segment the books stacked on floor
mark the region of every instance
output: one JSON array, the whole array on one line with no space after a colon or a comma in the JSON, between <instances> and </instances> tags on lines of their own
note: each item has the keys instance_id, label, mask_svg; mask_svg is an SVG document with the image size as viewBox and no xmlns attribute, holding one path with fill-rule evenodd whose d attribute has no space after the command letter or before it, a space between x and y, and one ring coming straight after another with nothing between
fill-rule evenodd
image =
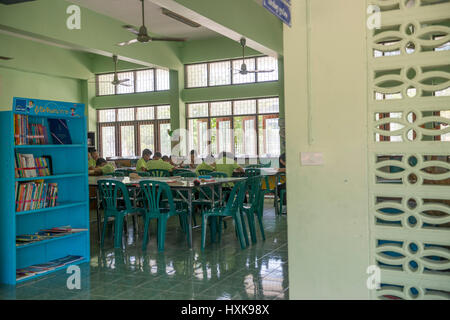
<instances>
[{"instance_id":1,"label":"books stacked on floor","mask_svg":"<svg viewBox=\"0 0 450 320\"><path fill-rule=\"evenodd\" d=\"M36 242L55 238L60 237L71 234L86 231L89 229L76 228L72 228L69 224L69 226L64 226L47 229L43 229L34 234L25 234L16 236L16 246L20 246Z\"/></svg>"},{"instance_id":2,"label":"books stacked on floor","mask_svg":"<svg viewBox=\"0 0 450 320\"><path fill-rule=\"evenodd\" d=\"M47 129L45 125L45 118L30 117L26 115L16 114L14 116L14 136L16 145L37 145L48 144L48 138Z\"/></svg>"},{"instance_id":3,"label":"books stacked on floor","mask_svg":"<svg viewBox=\"0 0 450 320\"><path fill-rule=\"evenodd\" d=\"M16 280L19 280L27 278L59 268L60 268L78 261L83 260L82 256L73 255L69 255L62 258L52 260L46 263L38 264L34 265L24 268L20 269L16 269Z\"/></svg>"},{"instance_id":4,"label":"books stacked on floor","mask_svg":"<svg viewBox=\"0 0 450 320\"><path fill-rule=\"evenodd\" d=\"M51 157L47 156L37 157L35 158L33 154L24 154L16 153L15 163L15 167L16 177L19 178L28 177L47 176L51 175Z\"/></svg>"},{"instance_id":5,"label":"books stacked on floor","mask_svg":"<svg viewBox=\"0 0 450 320\"><path fill-rule=\"evenodd\" d=\"M20 212L24 211L35 210L52 207L55 207L57 198L58 190L58 183L46 183L42 181L36 181L24 183L16 183L16 212Z\"/></svg>"}]
</instances>

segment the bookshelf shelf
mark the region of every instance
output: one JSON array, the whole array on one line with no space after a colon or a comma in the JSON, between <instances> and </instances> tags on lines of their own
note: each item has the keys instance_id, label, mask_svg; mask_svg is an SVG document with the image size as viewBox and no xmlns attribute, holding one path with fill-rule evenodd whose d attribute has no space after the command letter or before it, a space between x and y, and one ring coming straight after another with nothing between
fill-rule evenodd
<instances>
[{"instance_id":1,"label":"bookshelf shelf","mask_svg":"<svg viewBox=\"0 0 450 320\"><path fill-rule=\"evenodd\" d=\"M83 233L85 233L88 231L83 231L79 232L73 233L67 235L56 237L49 239L38 241L32 243L16 246L17 251L18 250L35 246L44 245L51 242L63 240L70 238L79 236L83 236Z\"/></svg>"},{"instance_id":2,"label":"bookshelf shelf","mask_svg":"<svg viewBox=\"0 0 450 320\"><path fill-rule=\"evenodd\" d=\"M17 283L34 279L65 268L72 264L81 264L90 260L89 229L89 200L87 154L87 134L84 104L42 100L25 98L13 98L12 111L0 111L0 164L0 176L2 180L0 186L0 283L16 285ZM87 230L23 245L16 247L16 235L36 234L39 230L70 225L75 228ZM15 177L16 162L18 167L28 171L33 166L18 164L20 157L35 159L37 168L43 168L41 158L50 159L51 175L32 177ZM81 260L71 262L63 266L37 273L25 278L17 278L16 271L69 256L80 256ZM56 198L57 206L25 211L16 211L16 200L21 203L42 198L44 202ZM45 188L37 182L42 180L56 189ZM66 144L53 144L60 141Z\"/></svg>"},{"instance_id":3,"label":"bookshelf shelf","mask_svg":"<svg viewBox=\"0 0 450 320\"><path fill-rule=\"evenodd\" d=\"M20 216L32 214L37 214L47 212L56 211L64 209L68 209L73 207L82 206L86 204L83 202L73 202L71 203L62 203L54 207L42 208L44 209L38 209L26 211L16 212L16 216Z\"/></svg>"},{"instance_id":4,"label":"bookshelf shelf","mask_svg":"<svg viewBox=\"0 0 450 320\"><path fill-rule=\"evenodd\" d=\"M47 275L60 270L67 268L67 264L66 266L59 267L52 270L48 271L23 279L19 279L15 282L18 283L19 283L30 280ZM89 259L84 259L82 260L77 261L71 264L75 265L78 265L84 263L89 262Z\"/></svg>"},{"instance_id":5,"label":"bookshelf shelf","mask_svg":"<svg viewBox=\"0 0 450 320\"><path fill-rule=\"evenodd\" d=\"M18 182L32 181L37 180L47 180L60 179L64 179L78 177L82 177L86 174L84 173L71 173L69 174L52 175L48 176L31 177L23 178L16 178L14 179Z\"/></svg>"},{"instance_id":6,"label":"bookshelf shelf","mask_svg":"<svg viewBox=\"0 0 450 320\"><path fill-rule=\"evenodd\" d=\"M54 149L62 148L60 149L75 148L82 148L86 146L82 144L67 144L65 145L17 145L13 147L16 149L45 149L49 148L52 149L56 148Z\"/></svg>"}]
</instances>

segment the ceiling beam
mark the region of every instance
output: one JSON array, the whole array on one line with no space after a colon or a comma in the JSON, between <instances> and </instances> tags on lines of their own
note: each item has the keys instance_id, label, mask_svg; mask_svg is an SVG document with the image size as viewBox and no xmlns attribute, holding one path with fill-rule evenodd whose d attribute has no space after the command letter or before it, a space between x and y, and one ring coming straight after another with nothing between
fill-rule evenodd
<instances>
[{"instance_id":1,"label":"ceiling beam","mask_svg":"<svg viewBox=\"0 0 450 320\"><path fill-rule=\"evenodd\" d=\"M247 46L255 50L273 57L277 57L283 54L283 29L282 22L253 0L152 0L148 0L162 7L170 10L200 24L205 27L237 42L244 36L247 40Z\"/></svg>"},{"instance_id":2,"label":"ceiling beam","mask_svg":"<svg viewBox=\"0 0 450 320\"><path fill-rule=\"evenodd\" d=\"M135 35L122 28L123 23L119 21L97 13L91 10L81 7L81 28L71 30L67 28L66 22L70 15L66 13L67 8L74 3L58 0L40 0L9 6L0 4L0 32L68 49L93 53L110 57L115 53L122 60L148 67L158 67L166 69L178 69L181 65L179 57L179 44L159 42L144 44L138 43L124 47L117 46L116 43L132 39Z\"/></svg>"}]
</instances>

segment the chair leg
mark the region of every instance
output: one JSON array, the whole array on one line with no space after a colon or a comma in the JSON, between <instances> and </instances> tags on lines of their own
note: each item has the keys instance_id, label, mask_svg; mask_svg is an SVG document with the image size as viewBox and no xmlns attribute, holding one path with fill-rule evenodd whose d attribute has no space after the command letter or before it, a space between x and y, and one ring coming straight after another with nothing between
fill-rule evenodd
<instances>
[{"instance_id":1,"label":"chair leg","mask_svg":"<svg viewBox=\"0 0 450 320\"><path fill-rule=\"evenodd\" d=\"M243 235L245 240L246 246L249 246L249 240L246 225L243 211L240 210L235 214L240 216L240 219L242 230Z\"/></svg>"},{"instance_id":2,"label":"chair leg","mask_svg":"<svg viewBox=\"0 0 450 320\"><path fill-rule=\"evenodd\" d=\"M201 250L203 250L205 249L206 235L206 231L208 215L204 214L202 214L202 225L201 227L202 231L201 246Z\"/></svg>"},{"instance_id":3,"label":"chair leg","mask_svg":"<svg viewBox=\"0 0 450 320\"><path fill-rule=\"evenodd\" d=\"M150 218L147 218L144 216L145 221L144 230L142 249L142 250L146 250L147 245L148 241L148 238Z\"/></svg>"},{"instance_id":4,"label":"chair leg","mask_svg":"<svg viewBox=\"0 0 450 320\"><path fill-rule=\"evenodd\" d=\"M158 217L158 251L164 251L165 239L166 228L167 222L168 217L165 215Z\"/></svg>"},{"instance_id":5,"label":"chair leg","mask_svg":"<svg viewBox=\"0 0 450 320\"><path fill-rule=\"evenodd\" d=\"M120 214L119 213L116 217L114 235L114 247L116 248L120 248L122 243L122 238L124 222L124 215Z\"/></svg>"},{"instance_id":6,"label":"chair leg","mask_svg":"<svg viewBox=\"0 0 450 320\"><path fill-rule=\"evenodd\" d=\"M209 221L210 219L210 239L211 243L214 243L216 239L217 222L217 218L214 216L210 216Z\"/></svg>"},{"instance_id":7,"label":"chair leg","mask_svg":"<svg viewBox=\"0 0 450 320\"><path fill-rule=\"evenodd\" d=\"M264 239L265 241L265 235L263 223L263 214L264 206L263 198L256 212L259 226L263 241Z\"/></svg>"},{"instance_id":8,"label":"chair leg","mask_svg":"<svg viewBox=\"0 0 450 320\"><path fill-rule=\"evenodd\" d=\"M186 238L188 244L189 244L190 234L189 224L188 220L189 218L188 214L184 214L183 216L185 228Z\"/></svg>"},{"instance_id":9,"label":"chair leg","mask_svg":"<svg viewBox=\"0 0 450 320\"><path fill-rule=\"evenodd\" d=\"M103 247L105 234L106 232L107 222L108 224L108 218L110 218L106 215L104 215L104 221L102 230L101 239L101 245L100 243L101 248Z\"/></svg>"},{"instance_id":10,"label":"chair leg","mask_svg":"<svg viewBox=\"0 0 450 320\"><path fill-rule=\"evenodd\" d=\"M256 235L255 225L254 214L252 210L250 210L246 212L248 222L250 233L251 239L253 244L255 244L257 242Z\"/></svg>"},{"instance_id":11,"label":"chair leg","mask_svg":"<svg viewBox=\"0 0 450 320\"><path fill-rule=\"evenodd\" d=\"M237 228L239 241L240 241L241 247L243 249L247 248L246 247L244 236L242 228L242 225L239 212L237 212L234 217L235 224Z\"/></svg>"},{"instance_id":12,"label":"chair leg","mask_svg":"<svg viewBox=\"0 0 450 320\"><path fill-rule=\"evenodd\" d=\"M219 244L221 242L222 230L222 223L225 223L225 221L223 221L223 217L219 217L219 220L217 228L218 236L218 240Z\"/></svg>"}]
</instances>

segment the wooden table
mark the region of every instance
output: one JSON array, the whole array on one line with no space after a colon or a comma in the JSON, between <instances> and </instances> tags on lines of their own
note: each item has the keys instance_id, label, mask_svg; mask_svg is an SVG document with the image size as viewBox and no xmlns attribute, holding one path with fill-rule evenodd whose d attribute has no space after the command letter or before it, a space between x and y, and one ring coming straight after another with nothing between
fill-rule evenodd
<instances>
[{"instance_id":1,"label":"wooden table","mask_svg":"<svg viewBox=\"0 0 450 320\"><path fill-rule=\"evenodd\" d=\"M204 195L207 200L211 202L213 208L215 205L215 187L219 187L219 193L218 197L222 202L222 184L239 181L247 179L242 177L216 178L212 181L208 181L200 182L200 186L195 186L194 181L198 178L180 177L142 177L138 178L122 177L100 176L89 176L89 186L98 186L98 180L114 180L122 182L126 185L138 187L140 181L152 180L166 182L172 190L176 191L182 200L188 202L188 209L189 217L188 221L189 233L189 246L192 250L192 223L193 207L192 205L193 199L192 195L194 190L198 190ZM101 221L99 212L100 204L98 187L97 189L97 211L98 231L100 236L101 232L100 221ZM211 188L211 197L201 189L206 187ZM187 199L183 193L183 191L187 193Z\"/></svg>"}]
</instances>

